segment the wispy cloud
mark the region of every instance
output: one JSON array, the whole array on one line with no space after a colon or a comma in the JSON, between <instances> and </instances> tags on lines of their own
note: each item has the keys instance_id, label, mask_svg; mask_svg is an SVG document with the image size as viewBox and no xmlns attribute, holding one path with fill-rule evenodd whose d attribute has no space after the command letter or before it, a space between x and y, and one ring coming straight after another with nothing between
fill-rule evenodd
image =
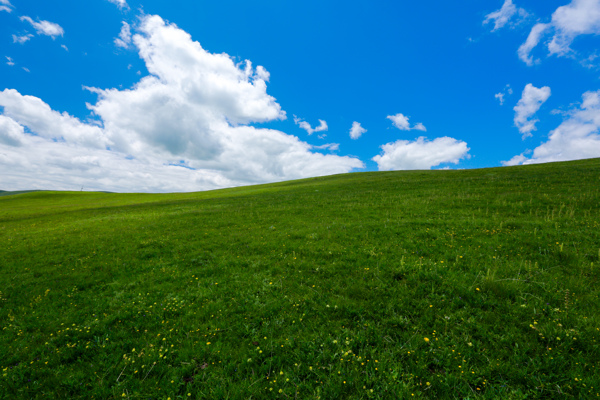
<instances>
[{"instance_id":1,"label":"wispy cloud","mask_svg":"<svg viewBox=\"0 0 600 400\"><path fill-rule=\"evenodd\" d=\"M12 12L13 5L8 1L10 0L0 0L0 11Z\"/></svg>"},{"instance_id":2,"label":"wispy cloud","mask_svg":"<svg viewBox=\"0 0 600 400\"><path fill-rule=\"evenodd\" d=\"M23 44L30 40L34 35L30 34L26 34L19 36L12 34L13 43Z\"/></svg>"},{"instance_id":3,"label":"wispy cloud","mask_svg":"<svg viewBox=\"0 0 600 400\"><path fill-rule=\"evenodd\" d=\"M25 16L20 17L21 21L26 21L31 24L38 34L49 36L54 39L58 36L64 36L64 29L58 24L44 20L40 21L33 21L31 17Z\"/></svg>"},{"instance_id":4,"label":"wispy cloud","mask_svg":"<svg viewBox=\"0 0 600 400\"><path fill-rule=\"evenodd\" d=\"M11 57L5 56L7 60L6 64L10 66L14 66L15 65L14 61Z\"/></svg>"},{"instance_id":5,"label":"wispy cloud","mask_svg":"<svg viewBox=\"0 0 600 400\"><path fill-rule=\"evenodd\" d=\"M107 0L110 2L117 5L119 8L120 9L128 9L129 7L126 1L127 0Z\"/></svg>"},{"instance_id":6,"label":"wispy cloud","mask_svg":"<svg viewBox=\"0 0 600 400\"><path fill-rule=\"evenodd\" d=\"M114 42L117 47L126 48L128 48L131 43L132 38L130 26L127 22L123 21L122 23L122 27L119 34L119 37L114 39Z\"/></svg>"},{"instance_id":7,"label":"wispy cloud","mask_svg":"<svg viewBox=\"0 0 600 400\"><path fill-rule=\"evenodd\" d=\"M317 146L313 146L314 149L326 150L335 151L339 150L339 143L328 143L330 144L326 144Z\"/></svg>"},{"instance_id":8,"label":"wispy cloud","mask_svg":"<svg viewBox=\"0 0 600 400\"><path fill-rule=\"evenodd\" d=\"M496 93L494 97L499 101L500 105L503 105L505 101L505 96L509 96L513 94L513 91L509 84L507 84L501 92L497 93Z\"/></svg>"},{"instance_id":9,"label":"wispy cloud","mask_svg":"<svg viewBox=\"0 0 600 400\"><path fill-rule=\"evenodd\" d=\"M503 27L509 23L511 19L515 18L517 23L525 19L529 15L523 8L519 8L515 6L511 0L505 0L503 6L498 10L491 13L486 16L483 22L484 25L494 21L494 27L492 30L492 32L497 30Z\"/></svg>"},{"instance_id":10,"label":"wispy cloud","mask_svg":"<svg viewBox=\"0 0 600 400\"><path fill-rule=\"evenodd\" d=\"M525 43L521 45L518 52L520 59L530 66L536 62L531 54L532 50L538 45L544 35L551 33L553 34L552 39L546 43L549 55L564 56L572 55L574 52L570 46L576 37L582 35L600 35L600 1L596 0L572 0L569 4L559 7L555 10L549 23L538 23L531 30Z\"/></svg>"},{"instance_id":11,"label":"wispy cloud","mask_svg":"<svg viewBox=\"0 0 600 400\"><path fill-rule=\"evenodd\" d=\"M319 126L318 126L313 129L309 123L295 116L294 117L294 122L301 128L307 131L308 134L311 135L315 132L321 132L326 131L328 130L328 126L326 122L326 121L319 119Z\"/></svg>"}]
</instances>

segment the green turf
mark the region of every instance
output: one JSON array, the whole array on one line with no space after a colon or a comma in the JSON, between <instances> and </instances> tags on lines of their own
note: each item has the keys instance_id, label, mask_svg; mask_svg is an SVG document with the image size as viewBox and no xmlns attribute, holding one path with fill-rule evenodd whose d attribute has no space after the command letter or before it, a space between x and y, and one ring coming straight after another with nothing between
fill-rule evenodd
<instances>
[{"instance_id":1,"label":"green turf","mask_svg":"<svg viewBox=\"0 0 600 400\"><path fill-rule=\"evenodd\" d=\"M358 173L209 192L178 194L121 194L74 192L36 192L0 197L0 398L113 399L335 399L458 398L515 399L600 398L600 159L573 162L479 170Z\"/></svg>"}]
</instances>

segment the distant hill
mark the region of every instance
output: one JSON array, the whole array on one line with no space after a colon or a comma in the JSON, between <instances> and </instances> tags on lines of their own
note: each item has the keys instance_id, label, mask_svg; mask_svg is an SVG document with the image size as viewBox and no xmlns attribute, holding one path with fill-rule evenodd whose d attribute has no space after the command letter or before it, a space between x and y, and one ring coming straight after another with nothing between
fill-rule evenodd
<instances>
[{"instance_id":1,"label":"distant hill","mask_svg":"<svg viewBox=\"0 0 600 400\"><path fill-rule=\"evenodd\" d=\"M0 196L6 196L22 194L34 192L38 191L40 190L34 190L16 191L8 191L0 190Z\"/></svg>"}]
</instances>

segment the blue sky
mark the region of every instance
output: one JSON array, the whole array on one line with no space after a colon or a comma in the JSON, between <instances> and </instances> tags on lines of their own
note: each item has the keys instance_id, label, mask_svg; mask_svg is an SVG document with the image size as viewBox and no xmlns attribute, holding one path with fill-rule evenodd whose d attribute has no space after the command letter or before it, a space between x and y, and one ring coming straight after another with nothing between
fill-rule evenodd
<instances>
[{"instance_id":1,"label":"blue sky","mask_svg":"<svg viewBox=\"0 0 600 400\"><path fill-rule=\"evenodd\" d=\"M273 1L202 1L102 0L49 2L30 0L0 0L0 190L42 189L164 192L203 190L356 171L490 167L600 157L600 51L600 0L508 0L447 2Z\"/></svg>"}]
</instances>

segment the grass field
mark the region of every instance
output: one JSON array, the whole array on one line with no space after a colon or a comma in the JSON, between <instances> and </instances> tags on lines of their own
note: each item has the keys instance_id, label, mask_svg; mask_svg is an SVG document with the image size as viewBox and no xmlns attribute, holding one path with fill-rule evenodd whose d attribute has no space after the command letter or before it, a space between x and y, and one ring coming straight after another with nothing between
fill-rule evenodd
<instances>
[{"instance_id":1,"label":"grass field","mask_svg":"<svg viewBox=\"0 0 600 400\"><path fill-rule=\"evenodd\" d=\"M325 399L466 398L475 399L600 398L600 159L573 162L481 170L358 173L209 192L177 194L117 194L78 192L38 192L0 196L0 399L82 398L173 399Z\"/></svg>"}]
</instances>

